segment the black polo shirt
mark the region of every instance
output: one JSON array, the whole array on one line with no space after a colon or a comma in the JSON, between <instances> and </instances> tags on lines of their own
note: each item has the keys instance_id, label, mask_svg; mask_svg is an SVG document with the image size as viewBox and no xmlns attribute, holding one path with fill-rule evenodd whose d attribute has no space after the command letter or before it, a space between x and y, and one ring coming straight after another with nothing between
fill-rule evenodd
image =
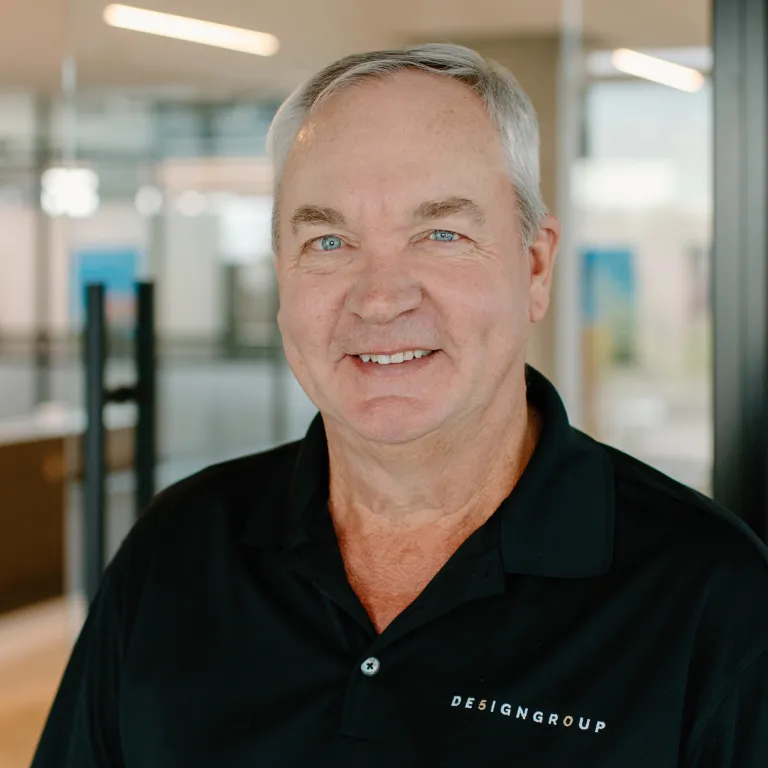
<instances>
[{"instance_id":1,"label":"black polo shirt","mask_svg":"<svg viewBox=\"0 0 768 768\"><path fill-rule=\"evenodd\" d=\"M570 427L558 394L544 378L529 369L529 398L543 416L543 433L527 471L508 499L461 547L413 603L379 636L348 582L327 507L328 467L323 421L316 418L303 441L210 468L162 493L129 535L108 568L72 656L40 742L33 768L127 767L132 768L252 768L256 766L519 766L527 768L768 767L768 571L765 548L738 520L703 497L629 457L596 442Z\"/></svg>"}]
</instances>

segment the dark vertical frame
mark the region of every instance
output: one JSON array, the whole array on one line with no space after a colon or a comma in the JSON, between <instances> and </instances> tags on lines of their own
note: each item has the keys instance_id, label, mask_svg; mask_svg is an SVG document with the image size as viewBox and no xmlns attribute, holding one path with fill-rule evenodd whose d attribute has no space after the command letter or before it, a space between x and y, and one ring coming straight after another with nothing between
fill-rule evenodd
<instances>
[{"instance_id":1,"label":"dark vertical frame","mask_svg":"<svg viewBox=\"0 0 768 768\"><path fill-rule=\"evenodd\" d=\"M92 600L97 591L105 565L105 542L106 494L105 489L106 467L106 440L103 413L106 402L105 391L106 333L105 304L105 288L103 284L89 284L86 289L85 364L86 423L84 464L85 470L83 534L84 572L84 587L88 601Z\"/></svg>"},{"instance_id":2,"label":"dark vertical frame","mask_svg":"<svg viewBox=\"0 0 768 768\"><path fill-rule=\"evenodd\" d=\"M714 243L713 268L715 449L713 485L715 498L738 514L765 539L768 534L768 5L765 0L713 0L714 94Z\"/></svg>"},{"instance_id":3,"label":"dark vertical frame","mask_svg":"<svg viewBox=\"0 0 768 768\"><path fill-rule=\"evenodd\" d=\"M156 481L157 445L157 393L157 361L155 335L155 302L154 287L152 283L144 282L137 284L137 317L135 343L135 353L137 381L135 394L138 414L135 436L135 453L134 466L136 486L135 493L135 513L137 519L146 509L155 493Z\"/></svg>"}]
</instances>

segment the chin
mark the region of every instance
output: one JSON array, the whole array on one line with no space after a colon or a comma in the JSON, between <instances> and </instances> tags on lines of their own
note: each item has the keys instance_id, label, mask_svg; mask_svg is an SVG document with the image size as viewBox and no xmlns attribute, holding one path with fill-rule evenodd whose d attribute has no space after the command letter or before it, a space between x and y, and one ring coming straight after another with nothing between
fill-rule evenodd
<instances>
[{"instance_id":1,"label":"chin","mask_svg":"<svg viewBox=\"0 0 768 768\"><path fill-rule=\"evenodd\" d=\"M414 441L434 431L441 422L438 414L431 408L423 403L403 402L394 398L388 398L366 403L345 412L345 422L362 438L369 441L395 445Z\"/></svg>"}]
</instances>

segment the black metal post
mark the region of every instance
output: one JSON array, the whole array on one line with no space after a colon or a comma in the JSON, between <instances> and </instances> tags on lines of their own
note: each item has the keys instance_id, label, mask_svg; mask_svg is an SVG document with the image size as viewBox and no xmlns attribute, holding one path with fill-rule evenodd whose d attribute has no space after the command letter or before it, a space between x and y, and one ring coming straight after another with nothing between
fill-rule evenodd
<instances>
[{"instance_id":1,"label":"black metal post","mask_svg":"<svg viewBox=\"0 0 768 768\"><path fill-rule=\"evenodd\" d=\"M135 473L136 487L135 498L137 519L147 507L155 492L156 439L156 351L154 297L154 286L150 283L138 283L137 288L137 321L135 347L137 382L136 387L136 398L138 410L135 449Z\"/></svg>"},{"instance_id":2,"label":"black metal post","mask_svg":"<svg viewBox=\"0 0 768 768\"><path fill-rule=\"evenodd\" d=\"M715 180L713 279L714 319L714 406L715 426L714 497L745 519L764 539L768 533L768 219L765 212L768 195L768 7L765 0L713 0L714 59L714 118Z\"/></svg>"},{"instance_id":3,"label":"black metal post","mask_svg":"<svg viewBox=\"0 0 768 768\"><path fill-rule=\"evenodd\" d=\"M84 466L85 470L83 536L84 576L84 588L89 602L95 596L103 573L105 561L105 432L103 420L103 412L105 400L104 376L106 351L105 306L105 289L103 284L92 284L87 286L86 296L85 373L87 424L86 428Z\"/></svg>"}]
</instances>

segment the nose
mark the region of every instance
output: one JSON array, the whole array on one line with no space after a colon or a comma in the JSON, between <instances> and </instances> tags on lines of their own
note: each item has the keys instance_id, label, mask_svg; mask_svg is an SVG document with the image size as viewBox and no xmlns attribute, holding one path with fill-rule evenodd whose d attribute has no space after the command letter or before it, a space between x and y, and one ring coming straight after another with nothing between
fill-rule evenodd
<instances>
[{"instance_id":1,"label":"nose","mask_svg":"<svg viewBox=\"0 0 768 768\"><path fill-rule=\"evenodd\" d=\"M422 302L422 289L406 264L396 256L391 255L370 255L365 258L346 297L346 308L366 322L372 324L385 324L394 320L399 316L416 309Z\"/></svg>"}]
</instances>

